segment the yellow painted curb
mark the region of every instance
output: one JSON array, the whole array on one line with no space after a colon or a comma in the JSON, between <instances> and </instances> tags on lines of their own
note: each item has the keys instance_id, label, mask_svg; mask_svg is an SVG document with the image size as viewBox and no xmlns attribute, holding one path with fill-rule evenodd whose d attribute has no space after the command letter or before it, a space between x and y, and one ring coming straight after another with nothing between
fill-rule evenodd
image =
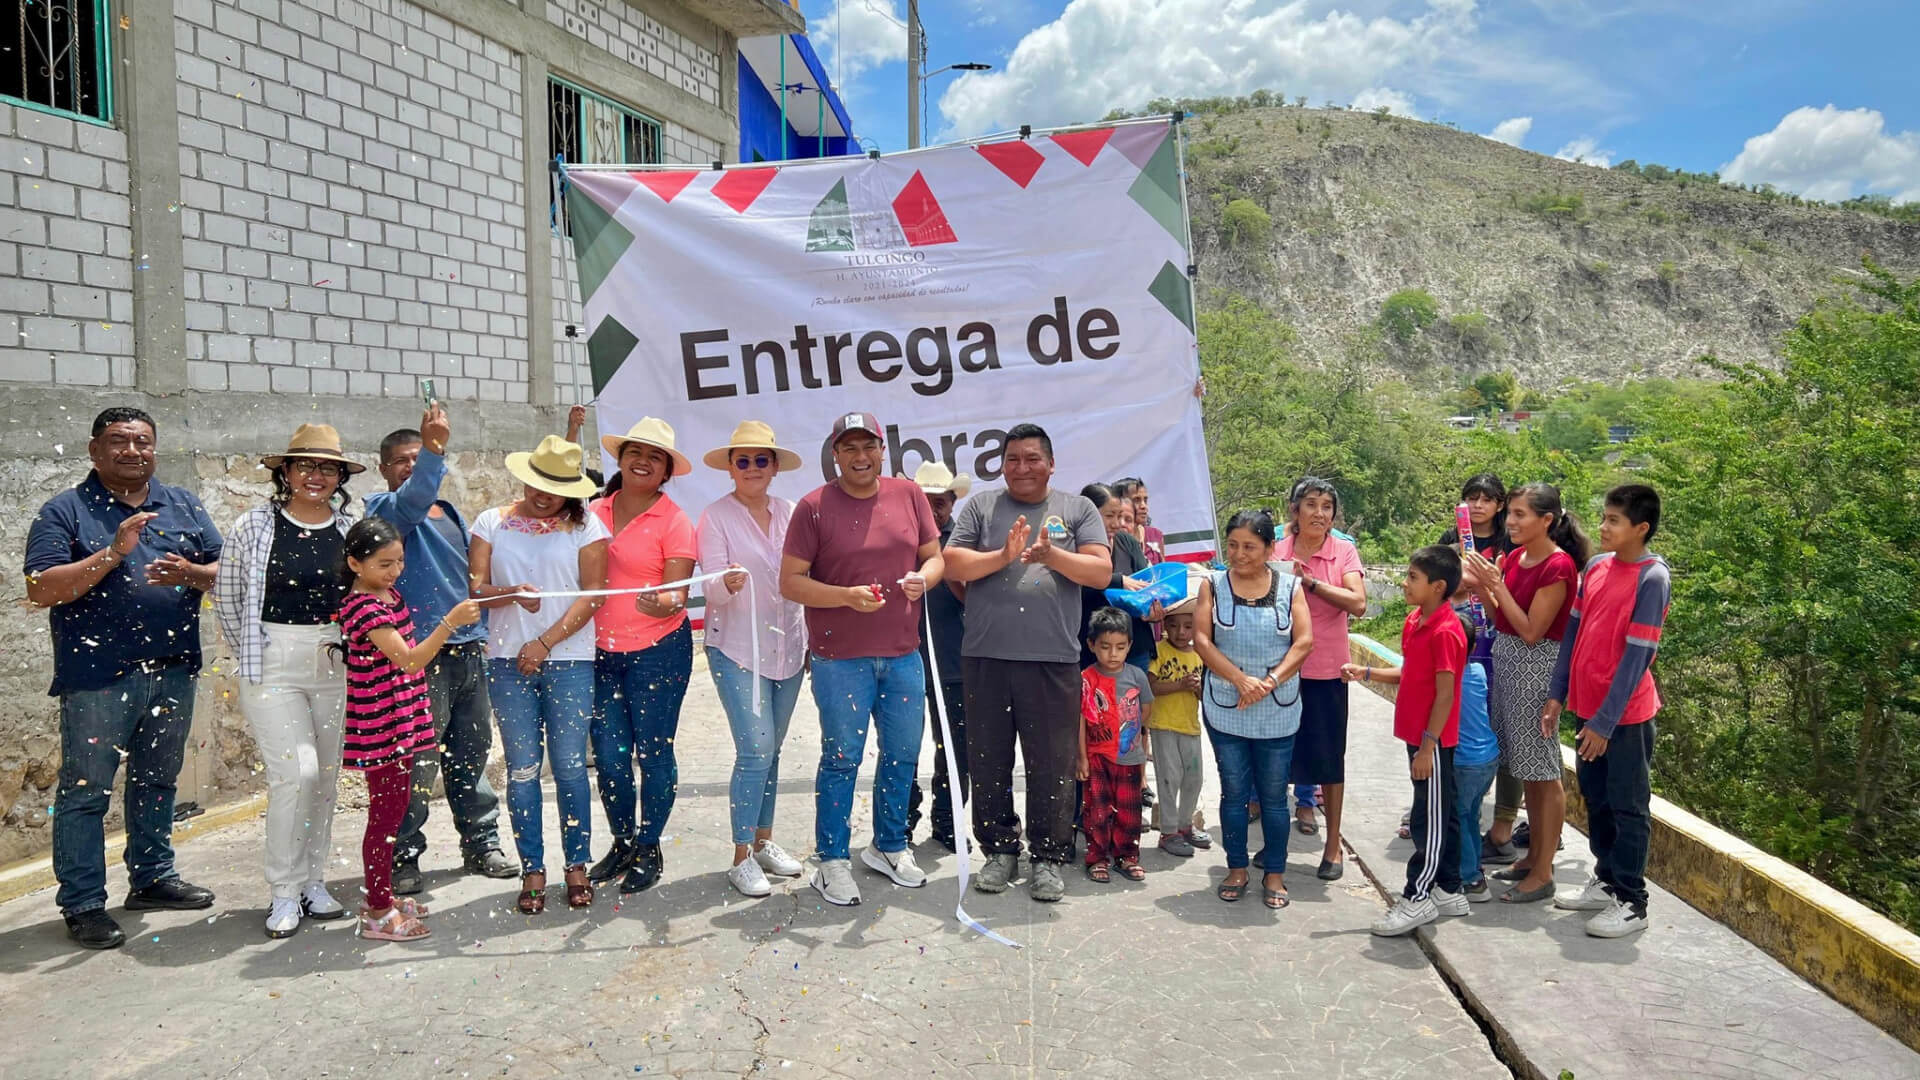
<instances>
[{"instance_id":1,"label":"yellow painted curb","mask_svg":"<svg viewBox=\"0 0 1920 1080\"><path fill-rule=\"evenodd\" d=\"M1920 1051L1920 938L1825 883L1655 794L1650 805L1652 824L1648 876L1701 912L1723 924L1906 1045ZM1585 830L1586 810L1577 788L1574 750L1563 746L1564 785L1567 789L1567 822ZM1350 649L1355 663L1399 663L1392 651L1360 635L1352 635ZM1367 688L1390 699L1393 688L1373 684Z\"/></svg>"},{"instance_id":2,"label":"yellow painted curb","mask_svg":"<svg viewBox=\"0 0 1920 1080\"><path fill-rule=\"evenodd\" d=\"M224 827L255 819L266 809L266 796L262 792L247 799L214 808L185 822L176 823L172 832L172 841L176 847ZM5 903L56 884L50 855L14 863L0 871L0 903ZM125 834L120 832L107 836L105 851L109 864L125 847Z\"/></svg>"}]
</instances>

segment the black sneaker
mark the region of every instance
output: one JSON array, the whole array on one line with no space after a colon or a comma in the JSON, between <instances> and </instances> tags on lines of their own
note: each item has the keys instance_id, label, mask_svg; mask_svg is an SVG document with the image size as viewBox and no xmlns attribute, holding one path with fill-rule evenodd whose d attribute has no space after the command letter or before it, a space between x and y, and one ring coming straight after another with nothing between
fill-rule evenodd
<instances>
[{"instance_id":1,"label":"black sneaker","mask_svg":"<svg viewBox=\"0 0 1920 1080\"><path fill-rule=\"evenodd\" d=\"M126 935L104 909L94 909L64 916L69 937L83 948L98 950L114 949L124 945Z\"/></svg>"},{"instance_id":2,"label":"black sneaker","mask_svg":"<svg viewBox=\"0 0 1920 1080\"><path fill-rule=\"evenodd\" d=\"M493 879L506 879L519 877L520 865L507 856L501 849L494 847L478 853L467 855L463 860L463 866L469 872Z\"/></svg>"},{"instance_id":3,"label":"black sneaker","mask_svg":"<svg viewBox=\"0 0 1920 1080\"><path fill-rule=\"evenodd\" d=\"M620 887L622 894L629 894L646 890L656 884L663 872L664 862L659 844L637 845L632 867L628 871Z\"/></svg>"},{"instance_id":4,"label":"black sneaker","mask_svg":"<svg viewBox=\"0 0 1920 1080\"><path fill-rule=\"evenodd\" d=\"M600 884L613 880L631 868L638 847L630 840L617 838L606 855L589 869L588 880L590 884Z\"/></svg>"},{"instance_id":5,"label":"black sneaker","mask_svg":"<svg viewBox=\"0 0 1920 1080\"><path fill-rule=\"evenodd\" d=\"M124 905L127 910L194 910L207 908L213 905L216 896L211 890L190 884L175 875L129 894Z\"/></svg>"},{"instance_id":6,"label":"black sneaker","mask_svg":"<svg viewBox=\"0 0 1920 1080\"><path fill-rule=\"evenodd\" d=\"M396 862L391 881L391 891L396 895L416 895L424 890L424 877L416 861Z\"/></svg>"}]
</instances>

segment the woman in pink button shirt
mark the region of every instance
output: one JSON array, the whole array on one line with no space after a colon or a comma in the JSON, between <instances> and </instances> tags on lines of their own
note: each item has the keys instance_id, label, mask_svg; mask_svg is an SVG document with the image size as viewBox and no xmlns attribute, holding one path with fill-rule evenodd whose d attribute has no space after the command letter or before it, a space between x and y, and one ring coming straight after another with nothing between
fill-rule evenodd
<instances>
[{"instance_id":1,"label":"woman in pink button shirt","mask_svg":"<svg viewBox=\"0 0 1920 1080\"><path fill-rule=\"evenodd\" d=\"M806 641L803 607L780 596L779 571L793 503L767 492L778 473L801 468L800 455L778 445L771 426L756 420L738 424L729 443L704 455L704 464L729 473L735 489L702 512L696 531L701 573L728 572L725 578L705 585L705 649L711 676L726 713L737 751L730 784L730 818L734 852L728 879L744 896L761 897L771 894L767 874L789 877L801 875L804 867L772 840L780 750L801 688ZM759 709L755 709L755 684L759 690Z\"/></svg>"},{"instance_id":2,"label":"woman in pink button shirt","mask_svg":"<svg viewBox=\"0 0 1920 1080\"><path fill-rule=\"evenodd\" d=\"M620 891L635 893L655 885L664 869L659 839L677 796L677 766L673 743L692 664L692 634L685 612L687 588L611 598L596 614L595 707L593 734L601 799L615 843L609 854L590 870L590 881L600 882L626 872ZM691 472L691 462L674 447L674 431L666 422L646 416L624 435L603 437L602 444L615 458L618 470L609 477L605 494L588 507L613 536L608 548L608 587L616 589L643 588L690 578L697 554L692 521L663 490L670 478ZM636 802L635 759L640 771Z\"/></svg>"},{"instance_id":3,"label":"woman in pink button shirt","mask_svg":"<svg viewBox=\"0 0 1920 1080\"><path fill-rule=\"evenodd\" d=\"M1300 789L1319 785L1326 822L1325 849L1316 875L1323 880L1338 880L1344 872L1340 834L1344 789L1344 760L1348 721L1348 690L1341 678L1341 668L1349 659L1348 619L1365 613L1367 606L1363 566L1354 544L1332 530L1339 511L1338 495L1330 481L1308 476L1296 484L1289 499L1289 525L1275 549L1275 559L1287 564L1304 585L1313 627L1313 649L1301 670L1301 722L1293 750L1292 775L1303 816L1296 812L1297 826L1303 834L1316 832L1311 804Z\"/></svg>"}]
</instances>

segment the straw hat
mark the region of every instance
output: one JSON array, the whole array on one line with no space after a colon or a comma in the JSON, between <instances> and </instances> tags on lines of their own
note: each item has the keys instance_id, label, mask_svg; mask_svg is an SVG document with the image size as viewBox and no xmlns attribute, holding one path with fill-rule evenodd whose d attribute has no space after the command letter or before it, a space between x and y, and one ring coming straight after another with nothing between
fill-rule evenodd
<instances>
[{"instance_id":1,"label":"straw hat","mask_svg":"<svg viewBox=\"0 0 1920 1080\"><path fill-rule=\"evenodd\" d=\"M778 445L772 428L766 423L755 420L746 420L737 425L729 442L706 453L702 460L707 466L724 471L729 470L732 451L738 449L772 449L782 472L801 468L802 460L798 453Z\"/></svg>"},{"instance_id":2,"label":"straw hat","mask_svg":"<svg viewBox=\"0 0 1920 1080\"><path fill-rule=\"evenodd\" d=\"M283 453L266 455L260 460L267 469L278 469L290 458L297 458L337 462L349 476L364 472L365 467L346 458L342 452L339 434L335 428L326 424L302 424L289 441L287 450Z\"/></svg>"},{"instance_id":3,"label":"straw hat","mask_svg":"<svg viewBox=\"0 0 1920 1080\"><path fill-rule=\"evenodd\" d=\"M509 473L524 484L546 493L569 498L589 498L599 489L582 471L582 448L558 435L548 435L543 438L535 451L510 453L504 462Z\"/></svg>"},{"instance_id":4,"label":"straw hat","mask_svg":"<svg viewBox=\"0 0 1920 1080\"><path fill-rule=\"evenodd\" d=\"M928 495L951 493L958 498L964 498L970 490L972 479L968 474L962 473L957 476L944 463L928 461L921 464L911 479Z\"/></svg>"},{"instance_id":5,"label":"straw hat","mask_svg":"<svg viewBox=\"0 0 1920 1080\"><path fill-rule=\"evenodd\" d=\"M608 435L601 438L602 447L617 460L625 443L638 443L658 448L669 454L674 464L672 476L681 476L690 473L692 468L691 461L675 447L675 430L666 421L651 417L643 417L623 435L618 436Z\"/></svg>"}]
</instances>

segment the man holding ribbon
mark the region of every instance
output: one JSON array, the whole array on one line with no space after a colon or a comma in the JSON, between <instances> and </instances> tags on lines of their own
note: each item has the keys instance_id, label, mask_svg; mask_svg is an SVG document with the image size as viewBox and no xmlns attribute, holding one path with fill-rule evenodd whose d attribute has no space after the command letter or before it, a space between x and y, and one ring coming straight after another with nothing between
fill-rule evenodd
<instances>
[{"instance_id":1,"label":"man holding ribbon","mask_svg":"<svg viewBox=\"0 0 1920 1080\"><path fill-rule=\"evenodd\" d=\"M1013 805L1012 770L1016 736L1027 767L1027 830L1033 861L1028 891L1036 901L1057 901L1065 895L1061 866L1073 858L1074 783L1081 753L1079 643L1081 588L1106 587L1112 574L1111 550L1101 515L1087 498L1049 488L1055 460L1049 435L1037 425L1024 422L1008 430L1003 459L1005 490L975 496L961 511L945 551L954 581L968 583L962 655L968 724L967 744L975 834L989 859L973 883L981 892L1003 892L1017 873L1021 823Z\"/></svg>"},{"instance_id":2,"label":"man holding ribbon","mask_svg":"<svg viewBox=\"0 0 1920 1080\"><path fill-rule=\"evenodd\" d=\"M861 856L864 864L904 887L919 888L927 880L907 846L907 803L919 755L925 698L924 669L919 652L922 596L939 583L944 569L938 529L925 495L913 481L884 476L883 428L871 413L855 412L838 418L829 437L839 477L804 496L795 508L786 536L781 569L781 593L805 608L814 692L822 726L822 750L816 785L816 842L820 866L811 883L829 903L846 907L861 902L850 862L850 812L870 719L876 724L880 754L873 787L874 837Z\"/></svg>"}]
</instances>

